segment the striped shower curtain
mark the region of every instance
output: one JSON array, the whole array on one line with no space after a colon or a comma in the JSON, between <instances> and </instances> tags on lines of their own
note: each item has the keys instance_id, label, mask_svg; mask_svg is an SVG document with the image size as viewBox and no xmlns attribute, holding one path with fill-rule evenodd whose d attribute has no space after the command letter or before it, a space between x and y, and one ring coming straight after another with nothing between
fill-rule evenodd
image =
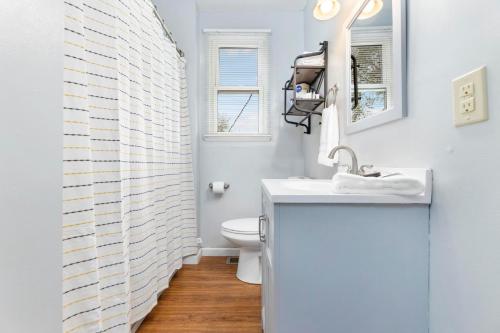
<instances>
[{"instance_id":1,"label":"striped shower curtain","mask_svg":"<svg viewBox=\"0 0 500 333\"><path fill-rule=\"evenodd\" d=\"M171 276L182 266L182 257L198 253L197 230L194 193L184 59L177 54L176 47L166 37L159 22L154 15L151 0L66 0L65 4L64 105L63 276L63 332L129 332L131 324L143 318L157 302L157 294L168 287Z\"/></svg>"}]
</instances>

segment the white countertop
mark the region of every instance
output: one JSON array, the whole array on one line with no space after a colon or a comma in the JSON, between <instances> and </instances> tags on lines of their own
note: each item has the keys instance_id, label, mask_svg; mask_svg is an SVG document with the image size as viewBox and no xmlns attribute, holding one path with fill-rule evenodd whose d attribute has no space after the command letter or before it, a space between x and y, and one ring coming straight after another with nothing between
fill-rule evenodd
<instances>
[{"instance_id":1,"label":"white countertop","mask_svg":"<svg viewBox=\"0 0 500 333\"><path fill-rule=\"evenodd\" d=\"M330 179L315 180L311 179L262 179L262 185L263 191L267 194L271 201L275 203L343 203L364 204L368 203L379 204L430 204L432 193L432 171L428 169L418 168L383 168L384 171L397 172L419 179L425 184L425 190L421 195L406 196L400 195L360 194L343 194L335 193L332 188Z\"/></svg>"}]
</instances>

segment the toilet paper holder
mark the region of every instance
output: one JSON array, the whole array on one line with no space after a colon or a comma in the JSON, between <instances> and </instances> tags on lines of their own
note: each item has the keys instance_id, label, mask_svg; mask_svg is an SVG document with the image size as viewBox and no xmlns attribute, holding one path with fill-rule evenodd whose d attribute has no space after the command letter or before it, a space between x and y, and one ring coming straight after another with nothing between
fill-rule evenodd
<instances>
[{"instance_id":1,"label":"toilet paper holder","mask_svg":"<svg viewBox=\"0 0 500 333\"><path fill-rule=\"evenodd\" d=\"M227 190L230 186L229 184L225 183L224 184L224 189ZM209 188L212 189L213 187L213 183L209 183Z\"/></svg>"}]
</instances>

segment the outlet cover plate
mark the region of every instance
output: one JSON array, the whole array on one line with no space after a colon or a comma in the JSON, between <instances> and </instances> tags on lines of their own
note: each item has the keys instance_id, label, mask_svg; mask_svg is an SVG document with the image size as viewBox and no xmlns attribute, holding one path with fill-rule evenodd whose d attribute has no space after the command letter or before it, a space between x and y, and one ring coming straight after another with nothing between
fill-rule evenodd
<instances>
[{"instance_id":1,"label":"outlet cover plate","mask_svg":"<svg viewBox=\"0 0 500 333\"><path fill-rule=\"evenodd\" d=\"M488 99L487 90L486 67L482 65L482 67L453 80L453 94L454 116L454 122L456 127L472 124L488 120Z\"/></svg>"}]
</instances>

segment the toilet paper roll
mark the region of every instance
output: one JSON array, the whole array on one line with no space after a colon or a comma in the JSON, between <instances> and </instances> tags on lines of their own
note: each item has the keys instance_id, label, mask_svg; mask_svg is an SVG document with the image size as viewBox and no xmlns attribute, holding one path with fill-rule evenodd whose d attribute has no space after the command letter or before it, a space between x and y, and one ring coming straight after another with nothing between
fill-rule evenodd
<instances>
[{"instance_id":1,"label":"toilet paper roll","mask_svg":"<svg viewBox=\"0 0 500 333\"><path fill-rule=\"evenodd\" d=\"M224 185L225 187L225 183L222 181L216 181L212 182L212 191L217 194L223 194L225 190Z\"/></svg>"}]
</instances>

